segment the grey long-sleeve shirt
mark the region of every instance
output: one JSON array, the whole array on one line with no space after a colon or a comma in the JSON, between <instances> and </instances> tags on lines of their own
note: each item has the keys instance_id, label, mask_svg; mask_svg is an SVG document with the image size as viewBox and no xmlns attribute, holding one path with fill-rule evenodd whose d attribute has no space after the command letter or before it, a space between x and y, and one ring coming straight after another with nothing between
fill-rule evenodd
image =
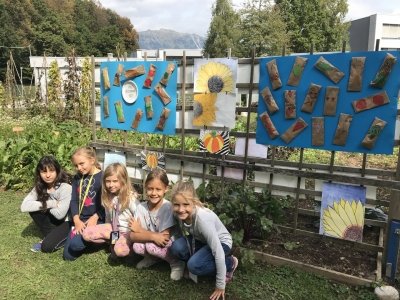
<instances>
[{"instance_id":1,"label":"grey long-sleeve shirt","mask_svg":"<svg viewBox=\"0 0 400 300\"><path fill-rule=\"evenodd\" d=\"M65 218L68 211L71 199L72 189L71 185L66 183L61 183L59 187L55 189L55 191L49 193L49 198L46 202L47 208L52 215L59 220L61 220ZM21 205L21 212L29 212L40 211L42 208L42 203L37 200L38 196L34 187L29 194L25 197Z\"/></svg>"},{"instance_id":2,"label":"grey long-sleeve shirt","mask_svg":"<svg viewBox=\"0 0 400 300\"><path fill-rule=\"evenodd\" d=\"M206 208L196 207L196 211L194 215L194 219L191 227L184 226L180 220L179 220L181 228L185 228L189 233L193 235L195 239L207 244L210 248L215 259L216 267L216 288L225 289L226 264L225 266L225 254L221 244L223 243L232 248L232 239L231 235L219 218L214 212Z\"/></svg>"}]
</instances>

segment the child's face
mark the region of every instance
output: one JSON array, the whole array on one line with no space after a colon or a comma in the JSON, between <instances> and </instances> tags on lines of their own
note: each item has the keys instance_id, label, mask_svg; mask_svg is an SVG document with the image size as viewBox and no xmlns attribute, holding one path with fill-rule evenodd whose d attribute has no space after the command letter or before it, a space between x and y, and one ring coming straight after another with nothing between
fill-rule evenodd
<instances>
[{"instance_id":1,"label":"child's face","mask_svg":"<svg viewBox=\"0 0 400 300\"><path fill-rule=\"evenodd\" d=\"M46 167L45 169L40 171L40 176L43 181L50 187L53 185L55 180L57 176L57 173L55 169L53 168Z\"/></svg>"},{"instance_id":2,"label":"child's face","mask_svg":"<svg viewBox=\"0 0 400 300\"><path fill-rule=\"evenodd\" d=\"M157 205L161 205L163 199L168 188L162 181L156 178L147 183L146 187L146 191L147 199L149 203L154 208L159 206Z\"/></svg>"},{"instance_id":3,"label":"child's face","mask_svg":"<svg viewBox=\"0 0 400 300\"><path fill-rule=\"evenodd\" d=\"M118 178L117 175L112 175L105 178L105 185L108 192L115 195L119 194L119 192L121 188L121 183Z\"/></svg>"},{"instance_id":4,"label":"child's face","mask_svg":"<svg viewBox=\"0 0 400 300\"><path fill-rule=\"evenodd\" d=\"M93 169L94 165L94 161L95 162L93 158L89 158L83 155L77 154L75 154L72 160L74 165L78 172L84 175L90 174Z\"/></svg>"},{"instance_id":5,"label":"child's face","mask_svg":"<svg viewBox=\"0 0 400 300\"><path fill-rule=\"evenodd\" d=\"M179 194L176 194L173 203L173 209L174 213L179 219L188 224L190 224L192 220L192 216L194 208L194 207L193 203L189 201Z\"/></svg>"}]
</instances>

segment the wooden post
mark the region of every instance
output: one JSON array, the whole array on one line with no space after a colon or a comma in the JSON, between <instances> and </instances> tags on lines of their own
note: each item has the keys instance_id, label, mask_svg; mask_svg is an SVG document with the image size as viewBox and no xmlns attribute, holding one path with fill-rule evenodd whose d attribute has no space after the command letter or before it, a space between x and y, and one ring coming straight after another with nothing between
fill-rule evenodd
<instances>
[{"instance_id":1,"label":"wooden post","mask_svg":"<svg viewBox=\"0 0 400 300\"><path fill-rule=\"evenodd\" d=\"M182 62L182 87L181 89L182 107L181 130L181 153L183 157L185 154L185 119L186 103L185 99L186 89L186 52L184 49L183 53ZM183 179L184 173L184 160L181 160L181 164L180 175L181 179Z\"/></svg>"},{"instance_id":2,"label":"wooden post","mask_svg":"<svg viewBox=\"0 0 400 300\"><path fill-rule=\"evenodd\" d=\"M93 142L96 142L97 138L96 131L96 98L95 79L95 59L93 55L91 57L91 61L92 85L92 91L91 96L92 108L92 112L91 116L92 120L92 138Z\"/></svg>"},{"instance_id":3,"label":"wooden post","mask_svg":"<svg viewBox=\"0 0 400 300\"><path fill-rule=\"evenodd\" d=\"M250 118L251 112L251 103L253 92L254 75L255 55L255 49L254 46L252 50L251 65L250 70L249 99L247 107L247 111L246 130L245 146L244 159L244 164L247 164L248 155L249 135ZM242 184L244 185L246 182L247 175L247 171L245 168L243 171L243 177Z\"/></svg>"}]
</instances>

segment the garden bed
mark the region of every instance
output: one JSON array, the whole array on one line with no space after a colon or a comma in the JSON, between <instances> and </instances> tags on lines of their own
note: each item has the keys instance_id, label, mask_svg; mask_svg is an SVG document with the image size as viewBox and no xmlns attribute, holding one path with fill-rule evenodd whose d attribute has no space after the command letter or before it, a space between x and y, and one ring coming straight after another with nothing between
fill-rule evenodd
<instances>
[{"instance_id":1,"label":"garden bed","mask_svg":"<svg viewBox=\"0 0 400 300\"><path fill-rule=\"evenodd\" d=\"M338 272L364 279L375 281L377 277L377 254L369 251L359 250L350 243L339 243L329 238L325 238L318 236L305 236L288 232L272 233L266 241L257 240L253 240L246 246L252 249L271 255L295 261L300 263ZM376 233L374 229L370 228L366 228L364 234L370 240L375 239Z\"/></svg>"}]
</instances>

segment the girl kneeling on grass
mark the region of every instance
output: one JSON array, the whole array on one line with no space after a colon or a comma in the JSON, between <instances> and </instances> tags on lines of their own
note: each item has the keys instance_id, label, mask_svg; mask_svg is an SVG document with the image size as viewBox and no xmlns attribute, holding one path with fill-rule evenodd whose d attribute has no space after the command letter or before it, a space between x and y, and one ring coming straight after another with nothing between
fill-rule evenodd
<instances>
[{"instance_id":1,"label":"girl kneeling on grass","mask_svg":"<svg viewBox=\"0 0 400 300\"><path fill-rule=\"evenodd\" d=\"M232 237L226 228L215 213L204 207L198 198L192 182L180 181L174 187L172 191L172 201L174 213L178 220L181 231L183 236L174 241L170 249L172 254L176 256L183 261L187 262L188 271L195 275L207 275L216 274L216 287L210 298L211 300L224 299L225 291L225 284L233 279L233 274L238 265L238 259L230 254L232 246Z\"/></svg>"},{"instance_id":2,"label":"girl kneeling on grass","mask_svg":"<svg viewBox=\"0 0 400 300\"><path fill-rule=\"evenodd\" d=\"M102 197L101 195L102 204L105 208L105 217L106 223L86 228L83 232L82 236L85 241L97 243L104 243L108 241L113 245L112 251L116 256L121 257L129 255L131 249L132 243L129 239L129 229L128 224L130 220L136 213L136 208L139 203L137 199L137 194L133 189L125 166L119 163L112 163L104 170L102 189Z\"/></svg>"},{"instance_id":3,"label":"girl kneeling on grass","mask_svg":"<svg viewBox=\"0 0 400 300\"><path fill-rule=\"evenodd\" d=\"M35 186L31 191L24 199L21 206L21 211L29 213L34 222L38 227L44 239L32 246L31 251L36 252L42 251L45 252L52 252L62 247L67 237L69 230L69 224L66 220L66 216L68 211L71 199L71 188L69 175L65 173L56 159L52 156L43 156L39 161L35 170Z\"/></svg>"},{"instance_id":4,"label":"girl kneeling on grass","mask_svg":"<svg viewBox=\"0 0 400 300\"><path fill-rule=\"evenodd\" d=\"M185 264L169 254L169 249L172 243L172 232L175 224L173 216L171 203L164 198L168 188L169 181L166 172L160 169L155 169L148 174L145 183L145 192L147 197L147 201L140 203L137 209L137 214L136 218L132 218L130 222L130 230L131 228L130 239L134 242L133 247L134 252L145 257L137 264L137 268L140 269L149 267L162 259L168 262L171 267L171 274L170 276L172 280L179 280L182 278Z\"/></svg>"},{"instance_id":5,"label":"girl kneeling on grass","mask_svg":"<svg viewBox=\"0 0 400 300\"><path fill-rule=\"evenodd\" d=\"M88 244L83 240L82 235L84 229L104 222L104 209L101 204L101 195L102 173L100 165L97 161L95 150L90 147L81 147L76 150L72 156L72 162L78 172L73 178L70 211L72 218L73 225L64 247L63 256L65 260L71 261L76 259L82 254Z\"/></svg>"}]
</instances>

